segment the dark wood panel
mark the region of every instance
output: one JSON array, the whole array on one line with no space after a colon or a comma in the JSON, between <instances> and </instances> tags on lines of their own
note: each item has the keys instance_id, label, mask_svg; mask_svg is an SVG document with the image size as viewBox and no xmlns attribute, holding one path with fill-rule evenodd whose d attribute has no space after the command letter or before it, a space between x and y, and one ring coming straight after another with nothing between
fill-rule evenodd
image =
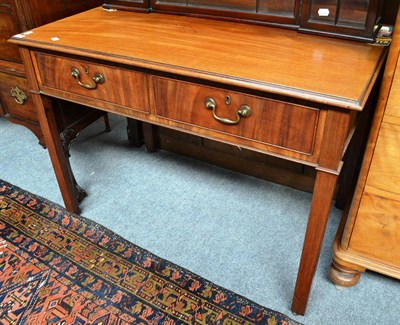
<instances>
[{"instance_id":1,"label":"dark wood panel","mask_svg":"<svg viewBox=\"0 0 400 325\"><path fill-rule=\"evenodd\" d=\"M19 31L18 23L11 11L11 7L7 7L9 12L0 12L0 60L6 60L16 62L20 62L21 60L19 55L19 51L17 46L13 44L7 42L8 38L9 38L13 35L17 34Z\"/></svg>"},{"instance_id":2,"label":"dark wood panel","mask_svg":"<svg viewBox=\"0 0 400 325\"><path fill-rule=\"evenodd\" d=\"M398 0L386 0L382 5L382 23L392 25L394 25L396 21L397 12L397 8L399 8L399 5L400 1Z\"/></svg>"},{"instance_id":3,"label":"dark wood panel","mask_svg":"<svg viewBox=\"0 0 400 325\"><path fill-rule=\"evenodd\" d=\"M35 26L43 25L48 23L74 14L103 4L104 0L96 0L74 1L56 0L58 1L29 0L31 10L34 21Z\"/></svg>"}]
</instances>

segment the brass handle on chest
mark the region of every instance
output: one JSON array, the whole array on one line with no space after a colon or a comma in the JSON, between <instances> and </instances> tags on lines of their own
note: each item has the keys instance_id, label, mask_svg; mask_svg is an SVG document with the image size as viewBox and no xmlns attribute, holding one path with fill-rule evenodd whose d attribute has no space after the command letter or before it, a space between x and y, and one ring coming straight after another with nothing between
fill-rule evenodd
<instances>
[{"instance_id":1,"label":"brass handle on chest","mask_svg":"<svg viewBox=\"0 0 400 325\"><path fill-rule=\"evenodd\" d=\"M10 92L11 95L18 104L22 105L27 101L28 97L22 90L17 87L13 87Z\"/></svg>"},{"instance_id":2,"label":"brass handle on chest","mask_svg":"<svg viewBox=\"0 0 400 325\"><path fill-rule=\"evenodd\" d=\"M80 80L80 73L78 69L76 68L72 68L71 71L71 76L77 80L79 85L85 88L86 89L96 89L98 84L104 83L105 79L103 75L98 73L92 79L94 83L94 84L91 85L82 83Z\"/></svg>"},{"instance_id":3,"label":"brass handle on chest","mask_svg":"<svg viewBox=\"0 0 400 325\"><path fill-rule=\"evenodd\" d=\"M232 125L238 124L240 121L242 116L243 117L247 117L251 115L251 108L247 105L245 104L241 106L237 112L237 116L236 120L232 120L227 118L219 117L216 113L216 109L217 105L215 100L213 98L209 97L205 99L205 107L208 109L212 110L214 118L222 123Z\"/></svg>"}]
</instances>

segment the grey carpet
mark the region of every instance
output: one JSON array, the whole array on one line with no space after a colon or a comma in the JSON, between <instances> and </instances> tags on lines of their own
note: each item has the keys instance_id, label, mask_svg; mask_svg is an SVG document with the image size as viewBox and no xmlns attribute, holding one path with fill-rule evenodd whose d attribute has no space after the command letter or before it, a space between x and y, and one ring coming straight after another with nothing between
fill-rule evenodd
<instances>
[{"instance_id":1,"label":"grey carpet","mask_svg":"<svg viewBox=\"0 0 400 325\"><path fill-rule=\"evenodd\" d=\"M73 170L80 185L86 189L89 195L82 204L82 215L102 224L134 243L156 254L258 303L281 312L306 324L351 324L355 325L374 324L399 324L400 281L371 272L364 274L357 286L344 290L337 289L329 280L327 275L331 259L331 246L342 212L333 206L307 311L306 317L292 315L290 307L311 197L306 193L163 151L148 153L142 148L134 148L129 145L126 134L126 119L111 115L112 132L104 134L102 121L98 121L83 132L71 148ZM47 151L39 146L35 137L29 130L0 118L0 178L24 189L63 205L62 200Z\"/></svg>"}]
</instances>

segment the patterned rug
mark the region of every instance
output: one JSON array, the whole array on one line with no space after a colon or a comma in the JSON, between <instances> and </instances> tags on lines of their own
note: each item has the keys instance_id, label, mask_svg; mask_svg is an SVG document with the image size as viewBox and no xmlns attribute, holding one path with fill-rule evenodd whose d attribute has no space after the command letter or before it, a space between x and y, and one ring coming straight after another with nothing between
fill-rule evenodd
<instances>
[{"instance_id":1,"label":"patterned rug","mask_svg":"<svg viewBox=\"0 0 400 325\"><path fill-rule=\"evenodd\" d=\"M270 310L220 287L129 242L107 229L81 216L68 212L64 208L0 180L0 324L51 324L58 325L75 324L117 325L124 324L163 324L167 325L184 324L256 324L279 325L299 324L280 313Z\"/></svg>"}]
</instances>

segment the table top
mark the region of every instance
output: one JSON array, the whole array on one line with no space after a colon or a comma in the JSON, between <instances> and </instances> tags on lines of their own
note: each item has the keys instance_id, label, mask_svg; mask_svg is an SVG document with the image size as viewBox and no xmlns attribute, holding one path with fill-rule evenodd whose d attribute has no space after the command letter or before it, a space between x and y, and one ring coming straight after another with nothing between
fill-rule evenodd
<instances>
[{"instance_id":1,"label":"table top","mask_svg":"<svg viewBox=\"0 0 400 325\"><path fill-rule=\"evenodd\" d=\"M158 13L140 13L124 11L109 11L99 7L61 20L12 37L11 42L30 47L51 50L140 67L237 86L349 109L362 110L386 53L383 48L364 43L299 33L295 31L264 26Z\"/></svg>"}]
</instances>

